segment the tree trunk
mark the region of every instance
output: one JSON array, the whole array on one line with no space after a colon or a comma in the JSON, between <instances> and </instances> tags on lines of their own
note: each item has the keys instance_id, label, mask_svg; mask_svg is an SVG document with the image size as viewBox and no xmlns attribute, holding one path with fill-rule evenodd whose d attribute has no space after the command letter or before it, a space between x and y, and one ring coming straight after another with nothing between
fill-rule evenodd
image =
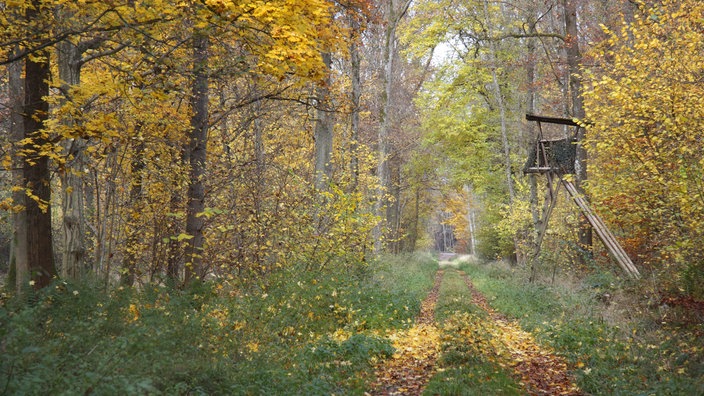
<instances>
[{"instance_id":1,"label":"tree trunk","mask_svg":"<svg viewBox=\"0 0 704 396\"><path fill-rule=\"evenodd\" d=\"M409 234L407 238L406 248L405 251L410 252L415 252L418 238L418 229L420 214L420 205L421 189L419 185L415 185L414 202L414 208L413 215L409 229Z\"/></svg>"},{"instance_id":2,"label":"tree trunk","mask_svg":"<svg viewBox=\"0 0 704 396\"><path fill-rule=\"evenodd\" d=\"M8 65L8 75L9 97L11 101L10 130L10 140L12 144L12 161L13 169L12 174L13 186L25 186L23 174L24 160L19 154L19 147L18 142L24 138L24 121L23 117L24 93L24 85L22 80L23 64L20 60ZM30 278L27 260L27 233L26 212L22 210L14 210L12 215L13 223L13 234L10 267L11 274L14 274L14 280L18 293L28 287ZM12 193L13 204L22 208L26 207L26 195L23 191L19 190ZM13 281L10 277L7 281Z\"/></svg>"},{"instance_id":3,"label":"tree trunk","mask_svg":"<svg viewBox=\"0 0 704 396\"><path fill-rule=\"evenodd\" d=\"M351 74L351 102L352 106L351 113L351 137L350 150L351 154L350 167L350 171L352 179L351 190L356 191L359 177L359 168L358 147L360 115L361 87L361 66L359 50L357 42L353 39L350 50ZM356 32L359 28L356 22L353 26L353 31Z\"/></svg>"},{"instance_id":4,"label":"tree trunk","mask_svg":"<svg viewBox=\"0 0 704 396\"><path fill-rule=\"evenodd\" d=\"M322 56L326 69L326 79L317 89L317 103L315 131L315 188L320 191L325 190L332 176L332 165L331 161L332 157L333 141L333 118L330 112L330 90L329 92L330 76L331 57L330 53L323 53Z\"/></svg>"},{"instance_id":5,"label":"tree trunk","mask_svg":"<svg viewBox=\"0 0 704 396\"><path fill-rule=\"evenodd\" d=\"M535 61L536 51L535 39L527 38L527 50L528 62L526 62L526 83L528 92L527 96L526 111L531 114L536 114L537 107L536 102L536 91L534 86L535 82L536 68ZM533 250L536 248L537 236L540 225L540 214L538 202L538 184L536 174L529 174L530 196L530 208L532 217L533 229L530 237ZM526 134L531 145L536 143L537 134L533 122L526 122ZM536 22L531 21L529 33L533 34L537 33L536 28Z\"/></svg>"},{"instance_id":6,"label":"tree trunk","mask_svg":"<svg viewBox=\"0 0 704 396\"><path fill-rule=\"evenodd\" d=\"M145 146L143 140L139 140L134 152L130 166L130 172L132 180L130 187L126 227L125 255L122 266L123 269L121 283L125 285L132 286L137 278L138 274L139 241L142 234L139 221L141 212L143 207L142 202L142 185L143 181L142 176L145 166L143 155ZM141 124L137 124L137 136L140 137Z\"/></svg>"},{"instance_id":7,"label":"tree trunk","mask_svg":"<svg viewBox=\"0 0 704 396\"><path fill-rule=\"evenodd\" d=\"M206 271L202 258L204 242L204 232L205 219L203 215L205 207L205 198L204 179L206 171L206 155L207 143L209 90L208 89L208 54L209 40L208 36L197 31L193 38L193 74L191 103L193 114L191 118L191 132L189 142L188 153L190 167L188 195L187 196L186 233L190 238L186 246L185 255L186 261L184 282L187 284L197 279L201 281Z\"/></svg>"},{"instance_id":8,"label":"tree trunk","mask_svg":"<svg viewBox=\"0 0 704 396\"><path fill-rule=\"evenodd\" d=\"M498 77L497 55L496 44L493 40L489 41L490 58L493 88L500 114L501 138L503 151L504 169L508 191L509 203L509 207L512 207L515 200L515 193L512 175L512 167L510 153L510 146L508 137L506 107ZM518 235L513 236L515 259L518 263L522 262L522 257ZM488 1L484 1L484 10L486 26L492 26L489 18Z\"/></svg>"},{"instance_id":9,"label":"tree trunk","mask_svg":"<svg viewBox=\"0 0 704 396\"><path fill-rule=\"evenodd\" d=\"M375 209L377 216L384 218L386 226L389 226L388 219L384 217L385 209L390 203L387 197L391 192L391 178L389 164L389 158L392 151L390 137L391 122L393 75L393 68L395 53L395 43L397 26L402 14L397 14L394 0L385 1L386 27L384 36L382 86L381 99L379 120L380 126L378 137L378 145L379 159L377 167L377 174L380 184ZM373 230L374 251L378 253L382 250L383 224L379 223ZM408 1L404 7L408 7Z\"/></svg>"},{"instance_id":10,"label":"tree trunk","mask_svg":"<svg viewBox=\"0 0 704 396\"><path fill-rule=\"evenodd\" d=\"M168 217L169 222L166 227L166 234L168 241L166 244L166 275L169 282L174 286L179 284L180 280L182 265L182 254L180 242L174 237L182 231L180 217ZM179 182L174 182L169 204L169 213L182 213L183 207L183 193ZM183 152L181 156L180 164L185 164L185 154Z\"/></svg>"},{"instance_id":11,"label":"tree trunk","mask_svg":"<svg viewBox=\"0 0 704 396\"><path fill-rule=\"evenodd\" d=\"M120 169L119 162L123 154L119 151L124 149L113 146L107 151L105 159L105 168L110 172L105 177L103 192L96 188L96 206L97 210L96 217L96 223L99 229L96 247L96 258L99 270L104 279L106 285L110 285L113 256L113 243L119 240L119 232L121 228L116 213L118 209L120 192L117 185L117 175ZM95 184L99 185L96 179Z\"/></svg>"},{"instance_id":12,"label":"tree trunk","mask_svg":"<svg viewBox=\"0 0 704 396\"><path fill-rule=\"evenodd\" d=\"M471 208L470 206L469 217L470 241L471 243L470 250L470 254L475 255L478 253L476 251L477 247L477 240L476 235L477 231L476 220L476 209L472 206Z\"/></svg>"},{"instance_id":13,"label":"tree trunk","mask_svg":"<svg viewBox=\"0 0 704 396\"><path fill-rule=\"evenodd\" d=\"M399 252L400 239L400 235L399 231L400 227L401 211L401 171L399 161L397 157L389 161L389 170L390 182L389 180L390 189L388 192L391 201L387 203L386 212L386 220L388 231L389 251L395 254Z\"/></svg>"},{"instance_id":14,"label":"tree trunk","mask_svg":"<svg viewBox=\"0 0 704 396\"><path fill-rule=\"evenodd\" d=\"M475 208L473 202L473 193L471 187L465 184L464 189L468 200L467 205L467 217L469 233L469 246L468 253L472 255L476 255L476 239L475 216Z\"/></svg>"},{"instance_id":15,"label":"tree trunk","mask_svg":"<svg viewBox=\"0 0 704 396\"><path fill-rule=\"evenodd\" d=\"M497 54L496 45L494 41L490 39L489 44L490 67L492 75L492 86L499 110L500 114L501 133L501 137L504 159L504 170L509 196L509 205L512 205L515 198L515 194L513 184L511 164L510 153L510 147L508 138L505 103L498 79L497 67ZM484 3L484 9L486 26L490 26L488 4L486 0Z\"/></svg>"},{"instance_id":16,"label":"tree trunk","mask_svg":"<svg viewBox=\"0 0 704 396\"><path fill-rule=\"evenodd\" d=\"M87 269L85 265L85 253L86 255L84 225L85 221L84 204L84 187L83 176L85 164L85 156L84 151L86 144L83 138L75 137L64 142L64 151L67 161L60 174L61 180L61 185L63 217L62 221L63 231L63 245L61 273L63 277L77 279L83 276ZM80 83L81 56L82 52L78 46L68 41L64 41L58 44L58 62L59 76L62 82L62 89L64 96L63 105L72 100L70 96L70 89ZM74 120L68 118L63 121L66 126L73 126Z\"/></svg>"},{"instance_id":17,"label":"tree trunk","mask_svg":"<svg viewBox=\"0 0 704 396\"><path fill-rule=\"evenodd\" d=\"M49 149L52 144L44 130L44 124L48 117L49 106L46 98L49 94L50 64L50 54L46 51L40 51L26 58L25 75L24 138L28 142L22 147L27 154L23 167L23 174L28 194L33 194L26 201L26 224L27 262L29 273L35 289L46 287L57 274L53 256L52 224L51 217L51 176L49 168L49 158L41 153L41 149ZM26 18L31 23L39 19L40 1L33 1L34 6L27 9Z\"/></svg>"},{"instance_id":18,"label":"tree trunk","mask_svg":"<svg viewBox=\"0 0 704 396\"><path fill-rule=\"evenodd\" d=\"M264 140L264 132L263 123L261 119L262 116L261 101L258 101L252 106L253 110L253 121L254 157L256 169L257 186L260 187L265 185L265 180L266 154ZM259 85L255 83L256 89L258 90Z\"/></svg>"},{"instance_id":19,"label":"tree trunk","mask_svg":"<svg viewBox=\"0 0 704 396\"><path fill-rule=\"evenodd\" d=\"M584 112L582 94L582 85L581 80L578 74L581 60L581 53L579 48L576 0L562 0L565 22L567 62L569 67L569 82L570 96L572 107L572 117L579 119L584 119ZM585 129L579 128L577 136L577 144L575 164L575 183L577 188L580 193L584 194L583 185L587 178L587 151L583 144ZM579 240L580 246L585 250L585 258L591 258L592 238L592 232L591 227L586 217L582 215L580 218L579 235Z\"/></svg>"}]
</instances>

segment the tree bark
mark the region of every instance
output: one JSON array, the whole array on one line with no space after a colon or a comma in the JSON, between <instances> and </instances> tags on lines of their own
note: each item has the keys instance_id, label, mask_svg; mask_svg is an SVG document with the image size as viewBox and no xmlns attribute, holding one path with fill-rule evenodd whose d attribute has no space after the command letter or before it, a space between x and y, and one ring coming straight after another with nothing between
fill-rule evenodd
<instances>
[{"instance_id":1,"label":"tree bark","mask_svg":"<svg viewBox=\"0 0 704 396\"><path fill-rule=\"evenodd\" d=\"M84 188L83 176L85 164L85 156L84 152L86 144L84 139L78 136L71 139L67 139L63 144L67 162L60 172L63 216L62 222L63 230L63 245L61 275L66 278L77 279L81 277L86 273L85 258L86 253L84 225L85 221ZM72 100L70 96L70 89L80 83L81 62L82 50L76 45L67 40L58 44L58 62L59 76L62 82L62 89L64 96L63 105ZM74 126L75 120L68 118L62 122L69 127Z\"/></svg>"},{"instance_id":2,"label":"tree bark","mask_svg":"<svg viewBox=\"0 0 704 396\"><path fill-rule=\"evenodd\" d=\"M474 195L472 189L469 185L465 185L464 190L466 194L468 200L467 205L467 217L469 233L469 246L468 253L472 255L476 255L476 235L475 214Z\"/></svg>"},{"instance_id":3,"label":"tree bark","mask_svg":"<svg viewBox=\"0 0 704 396\"><path fill-rule=\"evenodd\" d=\"M380 183L375 209L377 216L384 218L387 227L390 226L389 219L384 216L384 209L391 203L388 197L392 189L389 161L392 150L390 138L393 91L393 76L395 52L396 31L398 24L410 5L410 0L405 0L401 7L397 8L395 0L387 0L385 4L386 26L384 38L383 56L382 60L383 64L382 82L383 88L381 95L381 109L379 117L380 127L378 137L378 145L379 159L377 167L377 173ZM382 248L383 224L379 223L373 230L374 250L377 254Z\"/></svg>"},{"instance_id":4,"label":"tree bark","mask_svg":"<svg viewBox=\"0 0 704 396\"><path fill-rule=\"evenodd\" d=\"M399 253L400 239L400 235L399 231L400 227L401 201L401 171L399 161L397 157L390 161L389 162L389 193L391 200L387 203L386 214L386 219L388 230L389 251L395 254Z\"/></svg>"},{"instance_id":5,"label":"tree bark","mask_svg":"<svg viewBox=\"0 0 704 396\"><path fill-rule=\"evenodd\" d=\"M333 129L333 118L330 112L330 93L329 89L330 79L331 53L323 53L322 56L326 69L326 73L327 77L317 89L317 103L315 131L315 186L318 191L325 190L332 176L332 169Z\"/></svg>"},{"instance_id":6,"label":"tree bark","mask_svg":"<svg viewBox=\"0 0 704 396\"><path fill-rule=\"evenodd\" d=\"M535 84L536 68L535 58L537 55L535 42L535 38L527 38L527 52L528 60L526 63L526 74L527 96L526 111L530 114L536 114L537 109ZM537 241L538 231L540 227L540 213L538 203L538 186L536 174L529 174L530 195L529 199L533 225L533 229L530 237L531 245L535 251ZM526 122L526 134L531 145L535 143L537 136L533 122ZM531 20L529 34L536 34L536 22Z\"/></svg>"},{"instance_id":7,"label":"tree bark","mask_svg":"<svg viewBox=\"0 0 704 396\"><path fill-rule=\"evenodd\" d=\"M489 47L490 63L492 78L492 85L499 110L501 131L501 138L503 151L504 171L508 190L509 206L512 207L515 200L515 192L512 174L512 167L510 154L511 148L509 143L507 125L506 105L498 78L497 53L496 44L493 40L489 40ZM520 248L518 234L513 236L515 260L519 263L523 260ZM489 17L488 0L483 3L486 26L491 26L491 22Z\"/></svg>"},{"instance_id":8,"label":"tree bark","mask_svg":"<svg viewBox=\"0 0 704 396\"><path fill-rule=\"evenodd\" d=\"M166 235L168 238L166 249L166 275L168 280L172 286L179 285L182 267L182 251L180 242L174 237L180 234L182 230L181 217L173 216L169 218L166 228ZM169 213L182 213L183 207L183 192L180 183L177 181L173 183L171 195L169 203ZM180 153L180 166L186 163L185 150Z\"/></svg>"},{"instance_id":9,"label":"tree bark","mask_svg":"<svg viewBox=\"0 0 704 396\"><path fill-rule=\"evenodd\" d=\"M496 44L493 40L489 40L489 55L490 67L492 75L492 86L499 110L500 115L501 135L502 146L504 158L504 170L509 196L509 205L512 205L515 198L515 194L513 184L511 164L510 153L510 148L507 128L505 103L498 79L497 66ZM491 26L489 18L488 4L486 0L484 3L484 9L486 26Z\"/></svg>"},{"instance_id":10,"label":"tree bark","mask_svg":"<svg viewBox=\"0 0 704 396\"><path fill-rule=\"evenodd\" d=\"M354 191L357 189L359 174L358 142L359 138L360 120L361 84L361 64L359 50L357 43L353 37L353 39L350 50L351 76L351 103L352 107L351 112L351 137L350 150L351 154L350 167L350 171L352 179L351 190ZM357 32L359 28L358 24L354 22L352 31Z\"/></svg>"},{"instance_id":11,"label":"tree bark","mask_svg":"<svg viewBox=\"0 0 704 396\"><path fill-rule=\"evenodd\" d=\"M572 117L579 119L584 119L584 112L582 94L582 85L581 80L578 74L581 60L581 54L579 45L576 0L562 0L565 22L567 63L569 67L569 82L570 96L572 107ZM585 129L579 127L577 137L577 144L575 164L575 183L578 190L581 194L584 194L583 184L587 179L587 152L583 142L585 135ZM591 258L592 238L592 230L587 218L581 215L579 230L579 242L582 249L584 249L586 258Z\"/></svg>"},{"instance_id":12,"label":"tree bark","mask_svg":"<svg viewBox=\"0 0 704 396\"><path fill-rule=\"evenodd\" d=\"M185 255L186 260L184 281L187 285L195 280L202 280L206 271L202 258L204 243L204 232L205 219L203 215L205 207L205 196L204 179L206 171L206 159L208 120L208 102L209 98L208 79L208 54L209 40L208 36L200 32L195 32L193 39L193 74L191 100L193 114L191 118L191 132L189 142L188 153L190 167L189 176L189 185L187 197L186 233L190 238L186 246Z\"/></svg>"},{"instance_id":13,"label":"tree bark","mask_svg":"<svg viewBox=\"0 0 704 396\"><path fill-rule=\"evenodd\" d=\"M407 247L404 251L411 252L415 252L418 238L418 230L420 215L420 207L421 189L420 185L416 185L414 189L414 208L412 220L409 228L409 234L406 239L407 243Z\"/></svg>"},{"instance_id":14,"label":"tree bark","mask_svg":"<svg viewBox=\"0 0 704 396\"><path fill-rule=\"evenodd\" d=\"M142 202L142 187L143 181L142 176L145 166L143 155L145 147L144 141L140 140L135 149L130 166L131 181L126 226L125 257L123 261L122 268L123 269L121 283L125 285L132 286L137 278L139 257L138 250L140 236L141 234L138 220L143 207ZM140 137L141 124L137 124L137 136Z\"/></svg>"},{"instance_id":15,"label":"tree bark","mask_svg":"<svg viewBox=\"0 0 704 396\"><path fill-rule=\"evenodd\" d=\"M44 130L44 124L48 117L49 106L46 98L49 94L50 64L50 54L46 51L38 51L34 56L26 58L25 70L24 123L24 138L27 142L22 149L27 153L23 167L23 175L28 193L33 195L26 199L26 231L27 263L29 274L35 289L46 287L57 274L54 261L53 250L51 211L51 176L49 168L49 158L41 150L48 150L52 145ZM29 7L26 12L26 18L31 24L40 18L40 1L33 1L34 7Z\"/></svg>"},{"instance_id":16,"label":"tree bark","mask_svg":"<svg viewBox=\"0 0 704 396\"><path fill-rule=\"evenodd\" d=\"M25 186L23 174L24 161L19 154L19 148L18 144L24 136L24 121L23 117L24 93L24 86L22 78L23 64L20 60L8 65L8 83L11 112L10 119L10 140L12 144L12 172L13 186ZM28 287L30 278L27 260L27 233L26 212L22 210L14 210L12 215L13 223L13 234L10 265L10 273L14 275L14 279L8 278L8 282L14 280L18 293ZM22 208L26 208L26 195L23 191L19 190L12 193L13 204Z\"/></svg>"}]
</instances>

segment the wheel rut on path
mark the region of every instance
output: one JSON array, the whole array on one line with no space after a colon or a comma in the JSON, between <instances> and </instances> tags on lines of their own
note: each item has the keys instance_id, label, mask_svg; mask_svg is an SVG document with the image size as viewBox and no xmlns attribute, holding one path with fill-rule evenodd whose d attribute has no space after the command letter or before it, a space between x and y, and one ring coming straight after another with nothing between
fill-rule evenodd
<instances>
[{"instance_id":1,"label":"wheel rut on path","mask_svg":"<svg viewBox=\"0 0 704 396\"><path fill-rule=\"evenodd\" d=\"M494 310L488 303L487 298L475 288L470 278L466 273L459 271L472 295L472 302L488 313L490 317L501 330L502 340L510 354L510 366L528 393L532 395L579 395L583 394L575 384L568 372L566 361L552 351L538 344L531 333L525 331L515 322L507 318L502 314Z\"/></svg>"},{"instance_id":2,"label":"wheel rut on path","mask_svg":"<svg viewBox=\"0 0 704 396\"><path fill-rule=\"evenodd\" d=\"M438 301L440 288L446 271L442 269L436 273L434 285L426 298L421 304L421 309L414 326L408 329L397 331L389 336L396 350L394 355L380 364L376 371L376 380L371 384L370 391L364 394L371 396L421 395L427 384L437 371L436 362L441 352L441 331L435 322L435 309ZM538 344L531 333L525 331L514 321L510 320L489 305L485 296L478 291L467 274L458 270L450 270L459 273L472 294L472 303L487 312L489 319L500 329L496 335L509 353L499 365L511 370L529 395L583 395L568 372L566 361L551 350Z\"/></svg>"},{"instance_id":3,"label":"wheel rut on path","mask_svg":"<svg viewBox=\"0 0 704 396\"><path fill-rule=\"evenodd\" d=\"M396 352L392 357L384 362L376 371L376 381L372 384L371 389L366 395L382 395L386 396L405 395L420 395L430 379L436 372L435 364L440 351L440 333L435 324L434 316L444 272L440 269L436 274L433 287L421 305L421 309L414 326L406 330L400 331L391 336Z\"/></svg>"}]
</instances>

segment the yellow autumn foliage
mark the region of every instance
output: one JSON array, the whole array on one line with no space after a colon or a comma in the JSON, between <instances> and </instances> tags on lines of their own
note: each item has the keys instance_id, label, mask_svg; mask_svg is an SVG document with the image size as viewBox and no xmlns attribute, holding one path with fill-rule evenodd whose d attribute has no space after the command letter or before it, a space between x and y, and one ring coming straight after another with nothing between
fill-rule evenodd
<instances>
[{"instance_id":1,"label":"yellow autumn foliage","mask_svg":"<svg viewBox=\"0 0 704 396\"><path fill-rule=\"evenodd\" d=\"M694 0L661 1L652 7L641 4L633 22L623 22L620 28L608 32L608 39L590 53L595 65L582 71L586 81L585 106L589 125L587 146L591 157L589 190L608 222L614 224L631 256L641 265L668 272L678 289L688 288L686 277L704 268L701 246L704 224L704 144L701 138L704 127L704 21L704 3Z\"/></svg>"}]
</instances>

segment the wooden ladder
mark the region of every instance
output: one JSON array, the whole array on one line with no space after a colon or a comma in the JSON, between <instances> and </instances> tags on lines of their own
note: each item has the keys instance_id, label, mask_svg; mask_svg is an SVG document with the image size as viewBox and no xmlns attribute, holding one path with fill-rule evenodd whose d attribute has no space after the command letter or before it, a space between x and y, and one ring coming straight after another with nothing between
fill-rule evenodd
<instances>
[{"instance_id":1,"label":"wooden ladder","mask_svg":"<svg viewBox=\"0 0 704 396\"><path fill-rule=\"evenodd\" d=\"M619 265L627 275L634 279L640 279L640 273L614 236L604 223L602 219L595 213L590 208L585 198L580 194L575 186L569 180L561 179L562 183L574 201L579 207L607 249L616 260Z\"/></svg>"}]
</instances>

